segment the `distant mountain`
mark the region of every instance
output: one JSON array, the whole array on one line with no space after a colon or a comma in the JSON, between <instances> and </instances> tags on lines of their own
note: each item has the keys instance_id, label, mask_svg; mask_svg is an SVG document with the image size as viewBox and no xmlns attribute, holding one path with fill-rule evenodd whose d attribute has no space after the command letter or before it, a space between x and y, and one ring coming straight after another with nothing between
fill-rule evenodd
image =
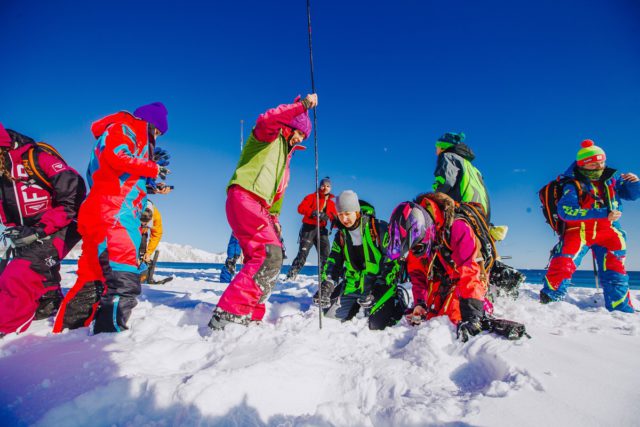
<instances>
[{"instance_id":1,"label":"distant mountain","mask_svg":"<svg viewBox=\"0 0 640 427\"><path fill-rule=\"evenodd\" d=\"M188 262L211 263L224 263L226 257L226 253L212 253L186 245L160 242L158 249L160 251L159 262ZM69 259L78 259L81 253L81 243L79 243L69 254L66 258Z\"/></svg>"}]
</instances>

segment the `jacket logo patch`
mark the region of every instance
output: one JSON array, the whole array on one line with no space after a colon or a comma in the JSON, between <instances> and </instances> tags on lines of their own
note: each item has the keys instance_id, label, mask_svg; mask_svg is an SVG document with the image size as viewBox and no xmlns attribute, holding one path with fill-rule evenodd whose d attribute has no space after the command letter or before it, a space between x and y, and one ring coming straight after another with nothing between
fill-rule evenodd
<instances>
[{"instance_id":1,"label":"jacket logo patch","mask_svg":"<svg viewBox=\"0 0 640 427\"><path fill-rule=\"evenodd\" d=\"M64 164L60 163L56 163L51 166L54 172L57 172L55 173L62 171L64 168Z\"/></svg>"},{"instance_id":2,"label":"jacket logo patch","mask_svg":"<svg viewBox=\"0 0 640 427\"><path fill-rule=\"evenodd\" d=\"M25 211L26 215L32 215L46 209L48 206L47 200L46 201L42 202L25 203Z\"/></svg>"}]
</instances>

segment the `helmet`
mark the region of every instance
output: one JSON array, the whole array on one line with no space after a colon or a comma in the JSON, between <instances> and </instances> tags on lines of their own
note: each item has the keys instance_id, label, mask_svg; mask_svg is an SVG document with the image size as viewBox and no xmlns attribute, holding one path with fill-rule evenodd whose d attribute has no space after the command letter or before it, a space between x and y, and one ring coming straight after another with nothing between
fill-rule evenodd
<instances>
[{"instance_id":1,"label":"helmet","mask_svg":"<svg viewBox=\"0 0 640 427\"><path fill-rule=\"evenodd\" d=\"M435 225L431 217L424 208L417 204L412 202L403 202L394 209L389 222L389 238L390 242L387 251L388 258L392 260L407 256L409 251L418 256L430 253L431 244L435 237Z\"/></svg>"}]
</instances>

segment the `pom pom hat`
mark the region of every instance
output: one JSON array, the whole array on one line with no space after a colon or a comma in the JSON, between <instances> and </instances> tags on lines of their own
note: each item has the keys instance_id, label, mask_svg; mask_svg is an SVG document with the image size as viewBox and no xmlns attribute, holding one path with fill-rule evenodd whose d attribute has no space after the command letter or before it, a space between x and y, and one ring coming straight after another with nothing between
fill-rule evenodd
<instances>
[{"instance_id":1,"label":"pom pom hat","mask_svg":"<svg viewBox=\"0 0 640 427\"><path fill-rule=\"evenodd\" d=\"M591 140L587 139L581 142L582 148L578 152L576 156L576 162L579 167L582 167L589 163L605 161L606 159L606 155L603 149L595 145L595 143Z\"/></svg>"}]
</instances>

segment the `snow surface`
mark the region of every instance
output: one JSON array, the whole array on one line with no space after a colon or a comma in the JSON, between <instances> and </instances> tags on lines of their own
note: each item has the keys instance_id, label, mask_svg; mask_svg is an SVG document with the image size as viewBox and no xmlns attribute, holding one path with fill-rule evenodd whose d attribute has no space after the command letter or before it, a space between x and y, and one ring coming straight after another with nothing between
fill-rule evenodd
<instances>
[{"instance_id":1,"label":"snow surface","mask_svg":"<svg viewBox=\"0 0 640 427\"><path fill-rule=\"evenodd\" d=\"M158 278L171 272L175 280L163 286L146 286L130 321L131 329L122 333L89 336L86 329L51 335L51 320L38 321L24 334L6 336L0 343L0 425L73 426L195 426L212 425L397 426L414 425L497 426L640 426L640 383L638 374L640 314L608 313L602 306L602 297L593 289L571 289L569 301L541 306L537 301L538 285L525 285L518 300L499 300L495 306L498 316L524 322L533 338L512 342L490 335L477 336L464 345L456 340L453 326L445 319L435 319L415 328L401 324L383 331L369 331L364 317L343 324L324 318L322 331L318 329L318 311L309 304L316 285L312 276L299 276L298 281L280 283L271 297L264 323L247 327L232 325L223 331L211 332L206 326L212 310L226 285L218 282L219 269L159 269ZM64 265L63 286L69 287L75 279L75 266ZM639 291L632 291L635 304L639 303Z\"/></svg>"}]
</instances>

